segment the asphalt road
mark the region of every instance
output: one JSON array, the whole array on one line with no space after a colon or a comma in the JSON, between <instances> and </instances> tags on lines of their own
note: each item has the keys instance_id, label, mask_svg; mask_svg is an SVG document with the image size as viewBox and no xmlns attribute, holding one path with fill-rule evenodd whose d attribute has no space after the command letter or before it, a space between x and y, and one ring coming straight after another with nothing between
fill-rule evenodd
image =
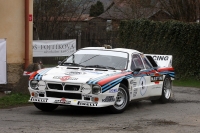
<instances>
[{"instance_id":1,"label":"asphalt road","mask_svg":"<svg viewBox=\"0 0 200 133\"><path fill-rule=\"evenodd\" d=\"M0 109L0 133L66 133L200 133L200 89L179 87L174 87L174 99L172 102L165 104L153 104L149 101L143 101L136 103L131 103L127 110L121 114L109 114L104 108L100 109L90 108L58 107L55 111L47 113L40 111L33 106L29 106L7 109Z\"/></svg>"}]
</instances>

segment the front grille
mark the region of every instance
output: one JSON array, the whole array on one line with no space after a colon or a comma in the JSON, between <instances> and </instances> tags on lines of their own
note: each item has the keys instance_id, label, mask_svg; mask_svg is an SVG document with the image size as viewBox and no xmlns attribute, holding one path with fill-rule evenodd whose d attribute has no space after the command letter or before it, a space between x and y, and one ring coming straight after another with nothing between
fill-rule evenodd
<instances>
[{"instance_id":1,"label":"front grille","mask_svg":"<svg viewBox=\"0 0 200 133\"><path fill-rule=\"evenodd\" d=\"M58 84L48 83L47 86L48 84L48 88L58 90L63 90L63 86L60 84Z\"/></svg>"},{"instance_id":2,"label":"front grille","mask_svg":"<svg viewBox=\"0 0 200 133\"><path fill-rule=\"evenodd\" d=\"M56 92L46 91L46 96L48 97L61 98L74 99L82 99L82 98L81 94L73 93L68 93L60 92Z\"/></svg>"},{"instance_id":3,"label":"front grille","mask_svg":"<svg viewBox=\"0 0 200 133\"><path fill-rule=\"evenodd\" d=\"M79 85L65 85L64 90L71 91L78 91L80 87Z\"/></svg>"}]
</instances>

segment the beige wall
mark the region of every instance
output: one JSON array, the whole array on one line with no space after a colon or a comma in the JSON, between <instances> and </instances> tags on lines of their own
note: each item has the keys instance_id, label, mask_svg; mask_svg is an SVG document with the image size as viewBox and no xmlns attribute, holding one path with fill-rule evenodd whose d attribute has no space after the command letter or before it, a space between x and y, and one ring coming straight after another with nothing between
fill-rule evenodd
<instances>
[{"instance_id":1,"label":"beige wall","mask_svg":"<svg viewBox=\"0 0 200 133\"><path fill-rule=\"evenodd\" d=\"M10 90L14 91L18 90L21 92L27 92L28 77L23 76L23 72L25 67L25 0L0 0L0 38L6 38L7 44L7 84L0 84L0 91L5 90ZM33 22L29 20L29 36L30 34L29 43L29 64L33 63L32 62L32 36L33 36L32 32ZM28 0L29 2L29 14L33 14L33 0Z\"/></svg>"},{"instance_id":2,"label":"beige wall","mask_svg":"<svg viewBox=\"0 0 200 133\"><path fill-rule=\"evenodd\" d=\"M7 63L24 63L25 55L25 0L0 0L0 38L7 38ZM29 42L30 52L30 62L32 62L32 21L30 21L29 24L30 28L29 32L30 36ZM29 14L33 14L33 0L29 0L30 6Z\"/></svg>"}]
</instances>

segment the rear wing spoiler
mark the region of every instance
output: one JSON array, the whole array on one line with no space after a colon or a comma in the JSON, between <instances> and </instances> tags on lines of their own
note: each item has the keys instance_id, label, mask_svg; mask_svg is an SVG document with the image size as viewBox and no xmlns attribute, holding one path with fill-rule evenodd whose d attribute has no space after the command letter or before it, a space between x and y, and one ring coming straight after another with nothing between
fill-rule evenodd
<instances>
[{"instance_id":1,"label":"rear wing spoiler","mask_svg":"<svg viewBox=\"0 0 200 133\"><path fill-rule=\"evenodd\" d=\"M144 54L152 64L155 68L156 67L155 64L156 62L157 66L158 67L172 67L172 55L165 55L151 54ZM153 62L152 60L153 58Z\"/></svg>"}]
</instances>

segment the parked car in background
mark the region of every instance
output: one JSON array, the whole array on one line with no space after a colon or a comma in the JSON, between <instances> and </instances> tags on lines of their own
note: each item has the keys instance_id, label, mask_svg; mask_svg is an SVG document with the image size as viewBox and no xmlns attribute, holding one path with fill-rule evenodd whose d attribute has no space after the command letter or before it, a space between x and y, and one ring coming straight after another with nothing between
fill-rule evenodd
<instances>
[{"instance_id":1,"label":"parked car in background","mask_svg":"<svg viewBox=\"0 0 200 133\"><path fill-rule=\"evenodd\" d=\"M103 47L87 47L79 50L61 62L56 67L43 69L37 71L31 74L29 82L30 101L39 109L43 111L51 111L55 109L60 105L91 107L106 107L113 113L120 113L124 111L132 100L150 100L154 103L155 102L167 103L172 96L172 82L174 79L174 70L171 65L172 61L172 55L154 55L148 54L146 55L136 50L121 48L107 49ZM166 66L162 66L163 63Z\"/></svg>"}]
</instances>

